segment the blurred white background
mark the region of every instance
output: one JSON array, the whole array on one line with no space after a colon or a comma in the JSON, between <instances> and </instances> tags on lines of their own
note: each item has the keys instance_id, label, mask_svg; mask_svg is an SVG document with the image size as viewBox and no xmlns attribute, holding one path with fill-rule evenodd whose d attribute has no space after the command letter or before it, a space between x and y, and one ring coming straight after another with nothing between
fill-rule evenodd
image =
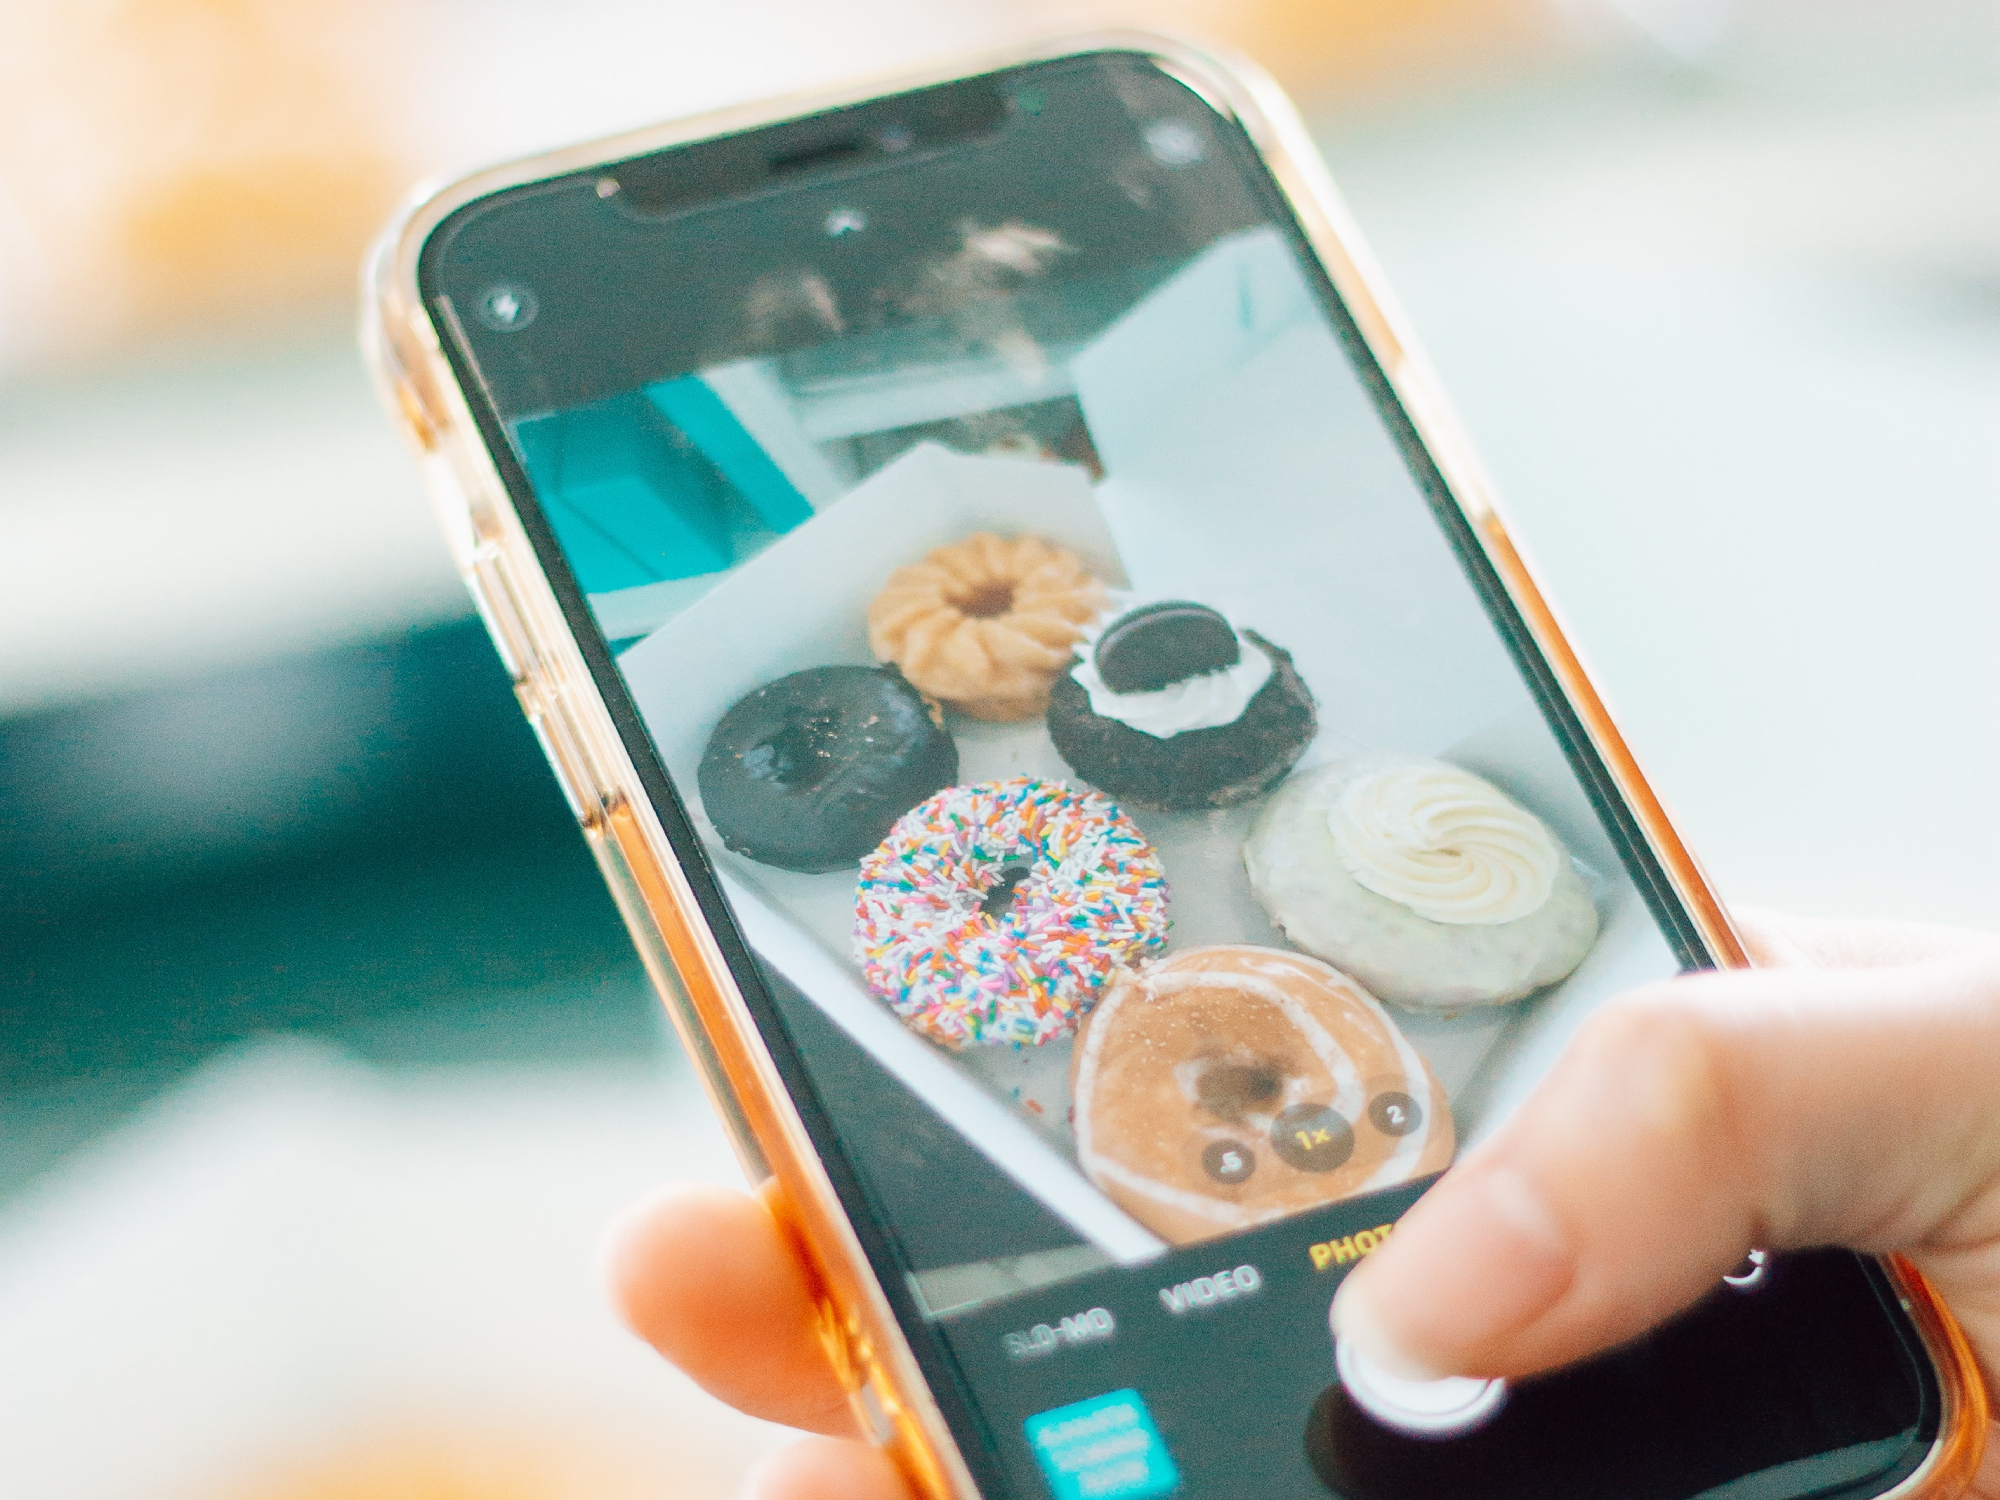
<instances>
[{"instance_id":1,"label":"blurred white background","mask_svg":"<svg viewBox=\"0 0 2000 1500\"><path fill-rule=\"evenodd\" d=\"M401 443L377 409L352 344L352 272L361 239L416 177L675 114L902 65L1088 15L1056 0L737 4L198 0L15 0L0 21L0 828L12 880L0 1088L0 1492L30 1498L720 1496L775 1432L731 1419L614 1329L594 1284L597 1225L650 1181L731 1174L716 1129L665 1041L568 830L525 844L509 811L546 795L475 640ZM1495 472L1520 533L1660 786L1731 899L2000 927L2000 588L1994 419L2000 394L2000 7L1971 0L1345 0L1186 1L1117 12L1209 32L1283 65L1365 230Z\"/></svg>"}]
</instances>

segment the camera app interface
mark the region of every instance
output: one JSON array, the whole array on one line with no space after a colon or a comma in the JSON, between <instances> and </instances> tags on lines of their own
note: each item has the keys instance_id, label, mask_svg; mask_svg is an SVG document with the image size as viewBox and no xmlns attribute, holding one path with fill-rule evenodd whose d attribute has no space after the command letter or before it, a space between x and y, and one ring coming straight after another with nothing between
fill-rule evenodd
<instances>
[{"instance_id":1,"label":"camera app interface","mask_svg":"<svg viewBox=\"0 0 2000 1500\"><path fill-rule=\"evenodd\" d=\"M1514 1106L1593 1006L1681 967L1517 666L1332 300L1234 130L1185 87L1140 61L1091 59L1004 79L970 127L875 112L742 185L730 141L657 180L614 169L545 192L538 238L473 215L441 247L436 270L543 520L602 634L761 970L777 1044L798 1062L885 1243L881 1270L938 1338L1021 1495L1325 1495L1298 1433L1335 1373L1325 1311L1338 1277L1385 1241L1422 1188Z\"/></svg>"}]
</instances>

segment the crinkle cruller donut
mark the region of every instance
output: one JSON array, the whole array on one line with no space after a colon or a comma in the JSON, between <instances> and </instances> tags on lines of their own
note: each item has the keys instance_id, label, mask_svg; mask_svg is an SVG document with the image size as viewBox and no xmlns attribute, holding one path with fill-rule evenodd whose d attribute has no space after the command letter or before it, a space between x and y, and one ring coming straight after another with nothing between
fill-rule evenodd
<instances>
[{"instance_id":1,"label":"crinkle cruller donut","mask_svg":"<svg viewBox=\"0 0 2000 1500\"><path fill-rule=\"evenodd\" d=\"M1088 1176L1133 1217L1176 1245L1198 1241L1402 1183L1446 1167L1454 1150L1454 1128L1444 1090L1380 1004L1352 979L1305 955L1246 945L1198 947L1118 976L1088 1017L1074 1052L1072 1089L1078 1160Z\"/></svg>"},{"instance_id":2,"label":"crinkle cruller donut","mask_svg":"<svg viewBox=\"0 0 2000 1500\"><path fill-rule=\"evenodd\" d=\"M1052 685L1070 660L1073 645L1104 606L1105 588L1073 553L1031 534L1007 538L982 531L932 551L919 562L895 570L870 605L867 618L870 647L879 660L895 663L917 688L980 720L1009 721L1039 716L1046 709Z\"/></svg>"},{"instance_id":3,"label":"crinkle cruller donut","mask_svg":"<svg viewBox=\"0 0 2000 1500\"><path fill-rule=\"evenodd\" d=\"M1593 901L1569 853L1548 827L1491 783L1445 761L1377 753L1336 761L1296 776L1267 804L1243 849L1245 866L1255 893L1291 942L1352 974L1385 1001L1409 1007L1446 1010L1516 1000L1568 976L1595 944L1599 924Z\"/></svg>"},{"instance_id":4,"label":"crinkle cruller donut","mask_svg":"<svg viewBox=\"0 0 2000 1500\"><path fill-rule=\"evenodd\" d=\"M1161 947L1167 934L1167 886L1159 859L1138 829L1105 796L1052 781L1016 778L948 788L903 815L877 849L862 861L856 907L855 954L870 985L917 1032L954 1049L971 1043L1041 1044L1069 1034L1101 985L1123 964Z\"/></svg>"}]
</instances>

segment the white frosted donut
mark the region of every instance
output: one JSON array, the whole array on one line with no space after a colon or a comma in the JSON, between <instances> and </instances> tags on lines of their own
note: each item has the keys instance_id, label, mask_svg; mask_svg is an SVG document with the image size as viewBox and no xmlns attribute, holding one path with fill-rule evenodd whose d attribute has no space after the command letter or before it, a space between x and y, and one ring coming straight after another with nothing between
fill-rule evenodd
<instances>
[{"instance_id":1,"label":"white frosted donut","mask_svg":"<svg viewBox=\"0 0 2000 1500\"><path fill-rule=\"evenodd\" d=\"M1117 975L1081 1030L1074 1055L1072 1085L1078 1160L1087 1175L1133 1217L1173 1243L1188 1243L1236 1231L1444 1169L1455 1147L1449 1102L1427 1065L1375 999L1347 976L1302 954L1244 945L1199 947Z\"/></svg>"},{"instance_id":2,"label":"white frosted donut","mask_svg":"<svg viewBox=\"0 0 2000 1500\"><path fill-rule=\"evenodd\" d=\"M1353 975L1384 1000L1409 1007L1446 1010L1513 1001L1564 978L1581 962L1597 938L1598 919L1591 897L1565 847L1541 821L1483 778L1444 762L1405 756L1369 755L1334 762L1295 777L1266 806L1243 849L1245 866L1256 895L1292 943Z\"/></svg>"}]
</instances>

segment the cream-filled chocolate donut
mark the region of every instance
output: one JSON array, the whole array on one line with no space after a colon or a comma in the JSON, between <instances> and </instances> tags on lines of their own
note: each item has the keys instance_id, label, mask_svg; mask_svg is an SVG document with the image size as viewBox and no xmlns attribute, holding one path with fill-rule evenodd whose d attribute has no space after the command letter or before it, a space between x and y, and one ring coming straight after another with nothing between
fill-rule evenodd
<instances>
[{"instance_id":1,"label":"cream-filled chocolate donut","mask_svg":"<svg viewBox=\"0 0 2000 1500\"><path fill-rule=\"evenodd\" d=\"M1383 1000L1408 1007L1445 1010L1514 1001L1569 975L1595 943L1599 921L1590 895L1568 851L1546 825L1488 781L1440 760L1373 754L1329 763L1291 779L1266 806L1244 847L1245 867L1258 898L1292 943L1350 973Z\"/></svg>"},{"instance_id":2,"label":"cream-filled chocolate donut","mask_svg":"<svg viewBox=\"0 0 2000 1500\"><path fill-rule=\"evenodd\" d=\"M1441 1170L1449 1163L1455 1142L1448 1101L1424 1060L1373 997L1349 977L1305 955L1244 945L1199 947L1117 975L1079 1033L1071 1074L1078 1161L1089 1178L1143 1225L1177 1245L1222 1235Z\"/></svg>"}]
</instances>

